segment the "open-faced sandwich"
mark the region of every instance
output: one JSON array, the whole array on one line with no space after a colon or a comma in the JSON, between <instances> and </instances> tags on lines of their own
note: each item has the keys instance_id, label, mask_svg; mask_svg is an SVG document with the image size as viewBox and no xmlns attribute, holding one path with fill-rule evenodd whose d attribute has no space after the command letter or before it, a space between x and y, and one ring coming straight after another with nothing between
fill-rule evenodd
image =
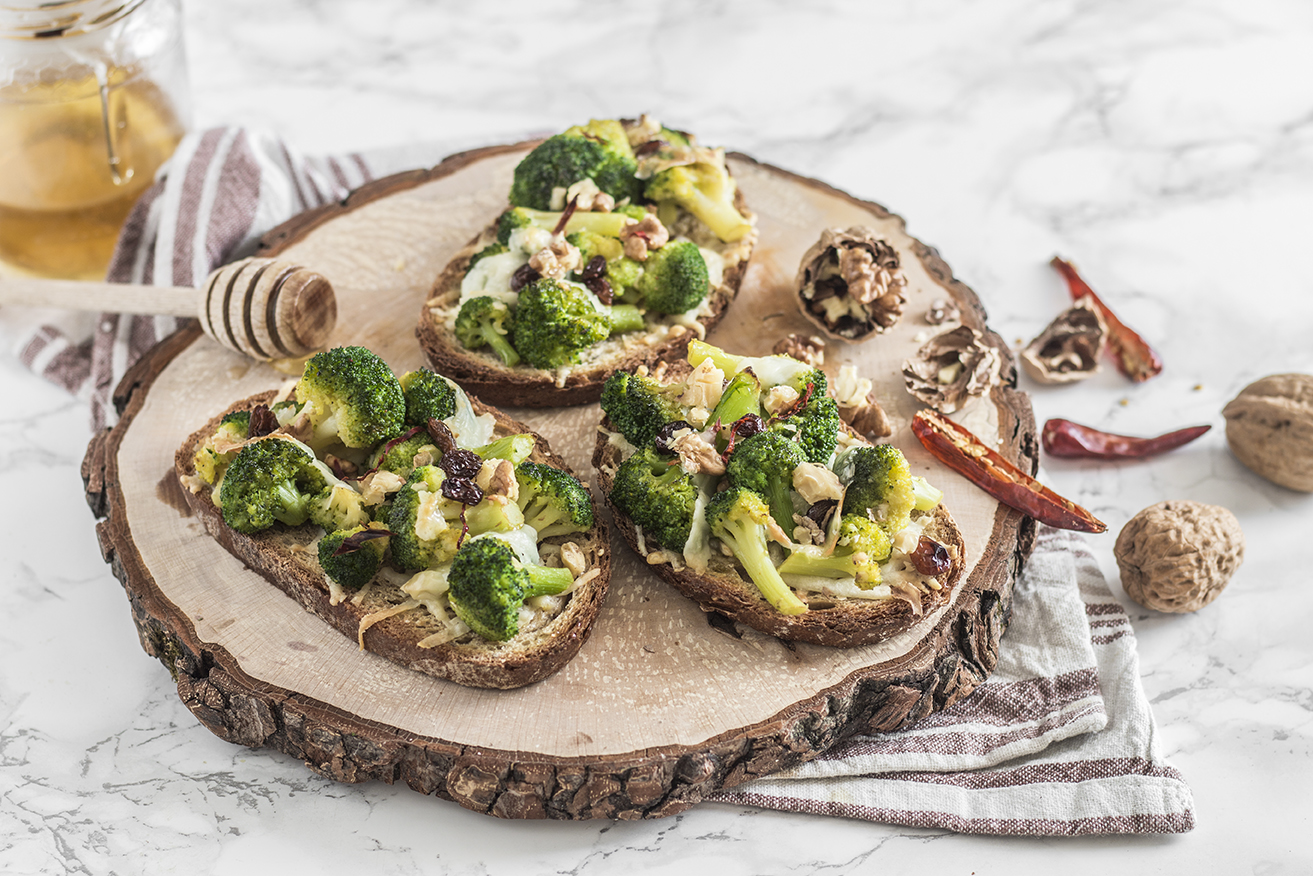
<instances>
[{"instance_id":1,"label":"open-faced sandwich","mask_svg":"<svg viewBox=\"0 0 1313 876\"><path fill-rule=\"evenodd\" d=\"M462 391L455 383L425 368L398 376L377 355L362 347L340 347L313 356L294 385L246 399L190 436L177 452L174 462L193 509L221 545L280 589L368 650L414 670L474 687L513 688L542 679L564 665L584 642L607 589L610 562L606 532L587 490L538 436Z\"/></svg>"},{"instance_id":2,"label":"open-faced sandwich","mask_svg":"<svg viewBox=\"0 0 1313 876\"><path fill-rule=\"evenodd\" d=\"M948 600L964 569L964 542L937 489L912 473L904 455L890 444L870 444L843 425L824 372L788 356L741 357L696 340L689 345L687 360L652 371L615 372L600 398L604 416L594 455L601 486L625 540L660 576L703 607L779 638L842 647L870 644L902 632Z\"/></svg>"},{"instance_id":3,"label":"open-faced sandwich","mask_svg":"<svg viewBox=\"0 0 1313 876\"><path fill-rule=\"evenodd\" d=\"M727 170L723 150L699 146L690 134L669 130L645 115L640 121L594 120L543 141L517 165L509 195L510 208L454 257L438 279L422 310L417 335L434 368L492 403L550 408L594 402L612 371L682 358L690 338L703 337L736 295L756 240L755 222Z\"/></svg>"}]
</instances>

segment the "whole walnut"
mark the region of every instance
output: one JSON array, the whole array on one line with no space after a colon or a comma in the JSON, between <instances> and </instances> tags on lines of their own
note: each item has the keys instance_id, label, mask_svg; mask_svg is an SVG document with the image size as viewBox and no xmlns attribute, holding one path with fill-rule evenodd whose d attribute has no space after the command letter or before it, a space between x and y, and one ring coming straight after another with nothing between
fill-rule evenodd
<instances>
[{"instance_id":1,"label":"whole walnut","mask_svg":"<svg viewBox=\"0 0 1313 876\"><path fill-rule=\"evenodd\" d=\"M1144 509L1127 522L1116 539L1115 553L1125 591L1137 603L1154 610L1179 613L1196 611L1208 604L1219 595L1243 560L1244 537L1237 519L1227 508L1191 501L1165 501Z\"/></svg>"},{"instance_id":2,"label":"whole walnut","mask_svg":"<svg viewBox=\"0 0 1313 876\"><path fill-rule=\"evenodd\" d=\"M1301 374L1281 374L1265 377L1249 385L1223 409L1228 443L1233 453L1245 466L1276 484L1296 491L1313 492L1313 376Z\"/></svg>"}]
</instances>

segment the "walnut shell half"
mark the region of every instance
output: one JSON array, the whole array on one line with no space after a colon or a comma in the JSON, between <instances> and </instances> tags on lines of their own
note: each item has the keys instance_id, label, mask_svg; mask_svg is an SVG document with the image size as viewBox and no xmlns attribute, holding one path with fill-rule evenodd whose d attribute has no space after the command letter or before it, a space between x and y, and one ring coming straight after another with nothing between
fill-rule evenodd
<instances>
[{"instance_id":1,"label":"walnut shell half","mask_svg":"<svg viewBox=\"0 0 1313 876\"><path fill-rule=\"evenodd\" d=\"M1243 560L1244 550L1243 533L1235 516L1226 508L1197 502L1180 500L1162 502L1142 510L1123 527L1115 543L1115 554L1126 593L1139 604L1158 611L1178 613L1193 612L1207 605L1219 595Z\"/></svg>"},{"instance_id":2,"label":"walnut shell half","mask_svg":"<svg viewBox=\"0 0 1313 876\"><path fill-rule=\"evenodd\" d=\"M867 227L855 226L847 229L830 228L823 231L819 239L802 257L796 281L798 300L802 314L829 337L849 342L856 342L891 328L901 317L906 300L901 291L907 281L899 267L899 257L893 247Z\"/></svg>"},{"instance_id":3,"label":"walnut shell half","mask_svg":"<svg viewBox=\"0 0 1313 876\"><path fill-rule=\"evenodd\" d=\"M1071 307L1064 311L1021 351L1020 358L1024 369L1037 382L1045 384L1064 384L1086 379L1099 370L1099 358L1104 346L1107 334L1106 325L1089 296L1083 296Z\"/></svg>"},{"instance_id":4,"label":"walnut shell half","mask_svg":"<svg viewBox=\"0 0 1313 876\"><path fill-rule=\"evenodd\" d=\"M1313 492L1313 376L1301 374L1280 374L1265 377L1249 385L1223 409L1228 443L1233 453L1245 466L1276 484L1296 491Z\"/></svg>"},{"instance_id":5,"label":"walnut shell half","mask_svg":"<svg viewBox=\"0 0 1313 876\"><path fill-rule=\"evenodd\" d=\"M931 338L919 348L915 357L903 361L903 375L908 392L924 403L945 414L956 412L972 397L984 395L997 379L1000 362L998 351L994 347L984 344L982 334L968 326L960 326Z\"/></svg>"}]
</instances>

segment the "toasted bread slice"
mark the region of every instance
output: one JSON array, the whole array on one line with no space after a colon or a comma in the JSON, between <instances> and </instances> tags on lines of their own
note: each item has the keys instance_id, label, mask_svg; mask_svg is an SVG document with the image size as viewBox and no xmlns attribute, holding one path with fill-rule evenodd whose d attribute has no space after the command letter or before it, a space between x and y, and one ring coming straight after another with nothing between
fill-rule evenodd
<instances>
[{"instance_id":1,"label":"toasted bread slice","mask_svg":"<svg viewBox=\"0 0 1313 876\"><path fill-rule=\"evenodd\" d=\"M809 608L802 614L785 615L770 605L736 560L713 549L706 568L702 572L688 566L683 555L647 541L638 526L610 500L615 473L633 448L605 416L599 429L592 462L598 473L598 483L612 512L616 527L634 552L646 558L653 571L708 612L715 612L780 639L844 648L876 643L907 631L923 617L948 603L965 570L965 540L950 513L941 503L929 512L913 511L910 533L916 531L945 547L950 561L948 569L933 578L905 568L882 567L889 576L903 582L887 597L877 599L837 595L821 584L817 589L796 589L796 594ZM688 363L677 363L665 377L681 378L688 373ZM844 427L851 444L868 443L851 430Z\"/></svg>"},{"instance_id":2,"label":"toasted bread slice","mask_svg":"<svg viewBox=\"0 0 1313 876\"><path fill-rule=\"evenodd\" d=\"M559 370L537 369L522 363L509 368L488 348L469 350L455 336L454 325L461 303L461 285L474 255L496 240L496 223L486 228L455 256L438 278L421 312L416 335L433 368L457 381L470 392L498 405L529 407L564 407L597 402L606 379L615 371L679 360L685 355L691 338L702 338L716 325L737 295L756 240L756 231L733 243L723 243L689 215L684 213L674 230L708 250L718 253L724 262L719 282L713 284L693 320L681 315L646 314L646 328L609 338L586 351L582 362ZM754 219L737 192L736 205L744 218Z\"/></svg>"},{"instance_id":3,"label":"toasted bread slice","mask_svg":"<svg viewBox=\"0 0 1313 876\"><path fill-rule=\"evenodd\" d=\"M196 476L193 460L197 446L215 431L222 417L217 417L191 435L175 454L175 468L190 507L217 542L279 589L370 652L414 670L471 687L505 689L531 684L552 674L572 658L585 641L607 591L610 574L607 528L594 507L594 526L586 532L548 538L545 543L576 543L586 559L586 568L555 611L537 611L514 638L505 642L486 641L473 633L428 648L419 643L445 629L427 609L417 606L386 617L380 614L412 601L400 586L411 576L385 567L358 595L335 593L317 559L316 543L324 531L311 523L293 527L280 524L253 534L244 534L227 526L208 486ZM469 397L475 413L494 416L496 437L525 433L534 434L536 444L529 460L569 471L563 460L551 452L546 440L495 409ZM229 410L246 410L271 402L276 393L269 392L241 401Z\"/></svg>"}]
</instances>

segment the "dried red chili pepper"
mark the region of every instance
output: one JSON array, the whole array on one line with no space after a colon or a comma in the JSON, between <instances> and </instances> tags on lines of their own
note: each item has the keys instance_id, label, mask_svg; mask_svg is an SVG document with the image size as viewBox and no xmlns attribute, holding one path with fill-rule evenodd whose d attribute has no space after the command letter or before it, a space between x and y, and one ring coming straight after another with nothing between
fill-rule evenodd
<instances>
[{"instance_id":1,"label":"dried red chili pepper","mask_svg":"<svg viewBox=\"0 0 1313 876\"><path fill-rule=\"evenodd\" d=\"M1005 504L1055 528L1097 533L1106 531L1106 526L1083 508L1062 497L1020 470L982 442L969 430L931 410L922 410L913 417L912 429L917 438L933 456Z\"/></svg>"},{"instance_id":2,"label":"dried red chili pepper","mask_svg":"<svg viewBox=\"0 0 1313 876\"><path fill-rule=\"evenodd\" d=\"M1142 382L1160 373L1164 367L1161 358L1139 335L1119 320L1079 275L1071 264L1055 255L1050 264L1066 279L1073 301L1088 296L1104 319L1108 329L1108 346L1115 358L1119 370L1132 381Z\"/></svg>"},{"instance_id":3,"label":"dried red chili pepper","mask_svg":"<svg viewBox=\"0 0 1313 876\"><path fill-rule=\"evenodd\" d=\"M1126 436L1108 433L1061 418L1053 418L1045 423L1041 438L1044 451L1051 456L1066 458L1114 460L1142 458L1170 451L1194 440L1210 430L1210 425L1189 427L1150 438Z\"/></svg>"}]
</instances>

